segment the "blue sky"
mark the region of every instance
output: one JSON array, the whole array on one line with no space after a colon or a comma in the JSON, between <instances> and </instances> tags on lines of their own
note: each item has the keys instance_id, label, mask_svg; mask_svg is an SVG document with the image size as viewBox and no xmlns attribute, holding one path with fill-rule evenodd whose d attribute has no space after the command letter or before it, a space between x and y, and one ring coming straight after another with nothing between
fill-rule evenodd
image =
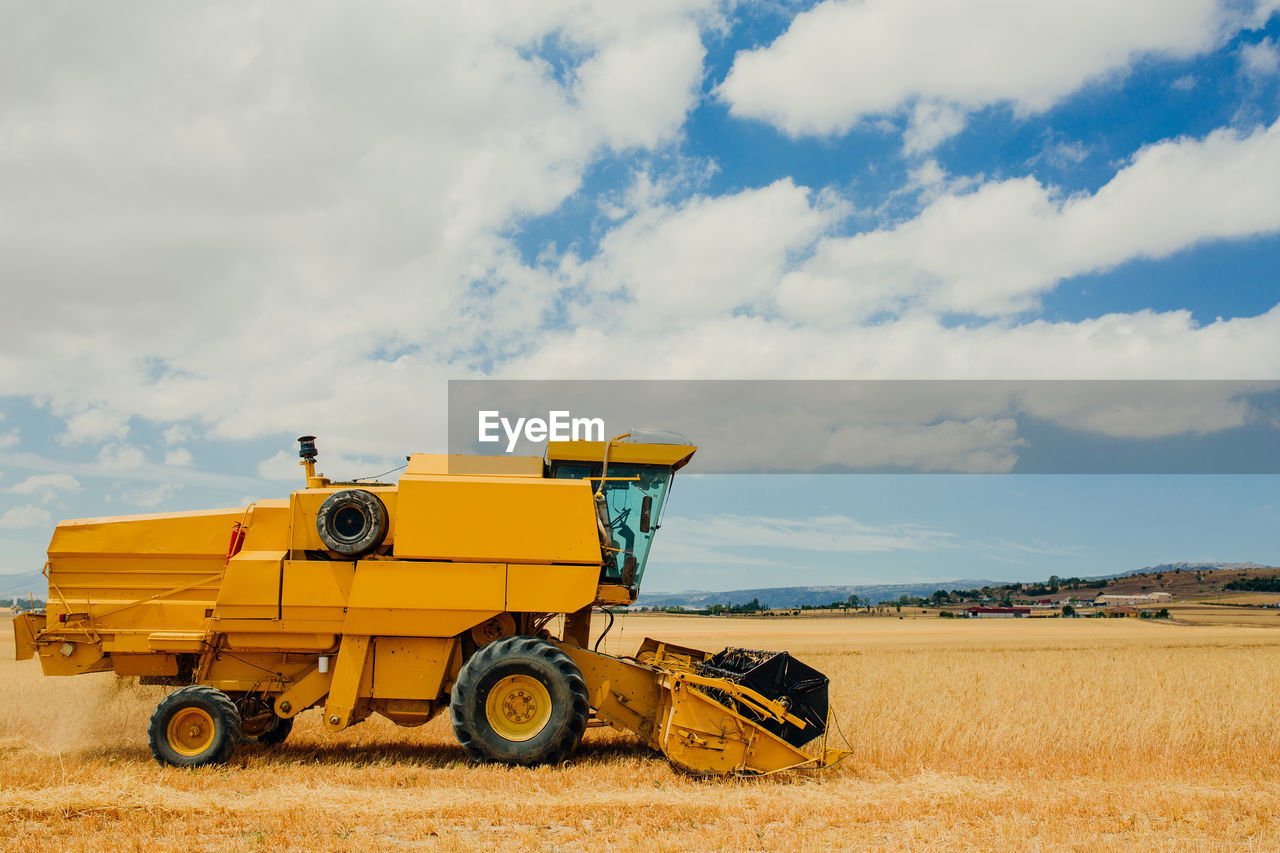
<instances>
[{"instance_id":1,"label":"blue sky","mask_svg":"<svg viewBox=\"0 0 1280 853\"><path fill-rule=\"evenodd\" d=\"M0 57L0 274L6 300L0 356L0 571L35 570L58 518L216 506L286 493L297 481L292 438L316 432L329 474L378 474L411 451L444 449L446 381L461 378L1280 378L1280 4L1273 0L1133 0L1129 3L901 0L752 4L678 0L641 4L551 0L543 3L225 5L215 8L6 3ZM1041 577L1076 560L1089 575L1180 558L1275 561L1275 477L1232 478L819 478L817 485L744 490L734 477L678 487L668 569L657 546L651 589L781 584L798 574L831 583L962 577ZM835 531L929 530L895 551L852 536L833 558L761 543L713 562L693 551L698 529L724 540L744 518L783 532L820 517Z\"/></svg>"}]
</instances>

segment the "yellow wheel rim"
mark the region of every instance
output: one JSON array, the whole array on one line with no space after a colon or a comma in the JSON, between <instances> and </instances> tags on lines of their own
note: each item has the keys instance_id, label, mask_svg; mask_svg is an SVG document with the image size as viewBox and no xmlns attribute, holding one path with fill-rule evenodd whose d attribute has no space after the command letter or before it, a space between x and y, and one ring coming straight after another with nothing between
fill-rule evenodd
<instances>
[{"instance_id":1,"label":"yellow wheel rim","mask_svg":"<svg viewBox=\"0 0 1280 853\"><path fill-rule=\"evenodd\" d=\"M214 741L215 731L214 721L211 715L202 709L188 706L177 711L167 725L167 741L177 754L188 757L199 755L210 747Z\"/></svg>"},{"instance_id":2,"label":"yellow wheel rim","mask_svg":"<svg viewBox=\"0 0 1280 853\"><path fill-rule=\"evenodd\" d=\"M537 735L547 724L551 716L552 704L548 689L539 681L527 675L510 675L499 680L489 692L486 703L486 717L489 724L500 737L510 741L526 741Z\"/></svg>"}]
</instances>

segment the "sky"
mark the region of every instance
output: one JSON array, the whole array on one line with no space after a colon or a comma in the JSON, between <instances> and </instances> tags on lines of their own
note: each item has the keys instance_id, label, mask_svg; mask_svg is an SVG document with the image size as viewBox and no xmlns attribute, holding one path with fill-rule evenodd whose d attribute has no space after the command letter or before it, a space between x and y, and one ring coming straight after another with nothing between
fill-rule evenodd
<instances>
[{"instance_id":1,"label":"sky","mask_svg":"<svg viewBox=\"0 0 1280 853\"><path fill-rule=\"evenodd\" d=\"M298 486L294 437L318 434L322 469L337 477L379 474L415 451L444 450L448 379L1280 379L1280 3L1275 0L1042 0L879 0L744 4L699 0L430 3L92 4L4 0L0 45L0 491L0 571L38 571L54 522L64 518L235 505ZM709 477L678 482L645 584L649 591L813 583L1098 574L1176 559L1276 561L1276 477L940 477L807 477L802 484Z\"/></svg>"}]
</instances>

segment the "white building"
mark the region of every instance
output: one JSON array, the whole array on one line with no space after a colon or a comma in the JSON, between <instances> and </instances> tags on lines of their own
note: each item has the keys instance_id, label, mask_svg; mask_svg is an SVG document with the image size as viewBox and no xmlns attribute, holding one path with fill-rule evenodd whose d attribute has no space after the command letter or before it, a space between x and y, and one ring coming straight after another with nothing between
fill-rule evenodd
<instances>
[{"instance_id":1,"label":"white building","mask_svg":"<svg viewBox=\"0 0 1280 853\"><path fill-rule=\"evenodd\" d=\"M1137 606L1170 603L1173 594L1166 592L1153 592L1148 594L1114 595L1104 594L1098 596L1093 603L1098 606Z\"/></svg>"}]
</instances>

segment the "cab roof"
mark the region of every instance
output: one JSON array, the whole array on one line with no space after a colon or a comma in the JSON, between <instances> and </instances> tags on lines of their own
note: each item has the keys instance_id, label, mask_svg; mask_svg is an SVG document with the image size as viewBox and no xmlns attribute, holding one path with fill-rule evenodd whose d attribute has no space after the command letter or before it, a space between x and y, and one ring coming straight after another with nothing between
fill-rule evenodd
<instances>
[{"instance_id":1,"label":"cab roof","mask_svg":"<svg viewBox=\"0 0 1280 853\"><path fill-rule=\"evenodd\" d=\"M662 465L677 470L687 464L698 448L690 444L629 442L624 440L609 447L609 463L653 465ZM561 461L601 462L605 457L606 442L584 441L548 442L546 457L548 462Z\"/></svg>"}]
</instances>

